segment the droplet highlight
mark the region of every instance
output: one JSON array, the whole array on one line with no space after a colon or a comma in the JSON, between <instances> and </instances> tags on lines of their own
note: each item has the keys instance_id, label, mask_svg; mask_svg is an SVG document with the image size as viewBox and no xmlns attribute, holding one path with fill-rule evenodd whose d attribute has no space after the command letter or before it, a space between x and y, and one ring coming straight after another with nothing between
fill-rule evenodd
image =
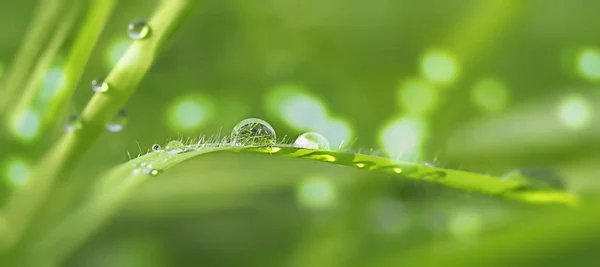
<instances>
[{"instance_id":1,"label":"droplet highlight","mask_svg":"<svg viewBox=\"0 0 600 267\"><path fill-rule=\"evenodd\" d=\"M126 111L125 109L121 109L117 115L110 122L105 125L106 129L110 132L119 132L123 130L127 122Z\"/></svg>"},{"instance_id":2,"label":"droplet highlight","mask_svg":"<svg viewBox=\"0 0 600 267\"><path fill-rule=\"evenodd\" d=\"M161 147L159 144L154 144L152 147L152 151L155 152L160 152L162 148Z\"/></svg>"},{"instance_id":3,"label":"droplet highlight","mask_svg":"<svg viewBox=\"0 0 600 267\"><path fill-rule=\"evenodd\" d=\"M64 126L65 133L66 132L70 132L74 131L77 127L78 120L78 116L76 115L70 115L67 119L67 121Z\"/></svg>"},{"instance_id":4,"label":"droplet highlight","mask_svg":"<svg viewBox=\"0 0 600 267\"><path fill-rule=\"evenodd\" d=\"M149 36L150 32L150 28L146 21L144 20L138 20L131 22L128 26L128 34L131 39L136 40L140 40L145 38Z\"/></svg>"},{"instance_id":5,"label":"droplet highlight","mask_svg":"<svg viewBox=\"0 0 600 267\"><path fill-rule=\"evenodd\" d=\"M92 81L91 86L92 90L97 93L102 93L108 91L109 87L108 85L103 78L97 78Z\"/></svg>"},{"instance_id":6,"label":"droplet highlight","mask_svg":"<svg viewBox=\"0 0 600 267\"><path fill-rule=\"evenodd\" d=\"M301 135L295 140L294 145L295 147L312 149L316 149L329 150L330 146L328 140L322 135L318 133L314 132L308 132Z\"/></svg>"},{"instance_id":7,"label":"droplet highlight","mask_svg":"<svg viewBox=\"0 0 600 267\"><path fill-rule=\"evenodd\" d=\"M275 145L276 141L276 135L275 131L271 125L265 121L260 119L254 118L250 118L242 121L235 126L232 131L231 136L231 141L232 145L237 146L266 146Z\"/></svg>"}]
</instances>

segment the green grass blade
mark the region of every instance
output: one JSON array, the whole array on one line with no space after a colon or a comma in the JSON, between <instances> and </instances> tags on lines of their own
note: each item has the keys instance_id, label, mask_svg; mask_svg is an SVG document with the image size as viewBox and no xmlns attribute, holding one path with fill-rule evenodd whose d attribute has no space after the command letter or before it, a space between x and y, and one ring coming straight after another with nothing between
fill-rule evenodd
<instances>
[{"instance_id":1,"label":"green grass blade","mask_svg":"<svg viewBox=\"0 0 600 267\"><path fill-rule=\"evenodd\" d=\"M89 200L68 217L56 228L43 238L33 250L36 254L43 255L35 258L44 258L50 255L59 255L60 260L78 247L92 234L96 231L119 210L122 205L135 191L143 183L179 164L188 160L204 154L223 151L236 152L259 153L319 161L373 171L381 171L394 174L404 179L411 179L425 182L438 183L450 187L492 195L513 200L539 204L549 203L571 205L576 204L576 197L566 192L552 192L531 190L527 191L514 191L523 183L467 172L435 168L408 162L401 162L367 155L297 148L293 147L204 147L193 149L184 153L172 153L168 151L153 152L137 158L114 169L99 179L96 187ZM264 183L271 183L275 186L282 186L291 183L272 179L259 182ZM224 193L235 189L237 183L229 183L218 191ZM311 250L300 250L301 255Z\"/></svg>"},{"instance_id":2,"label":"green grass blade","mask_svg":"<svg viewBox=\"0 0 600 267\"><path fill-rule=\"evenodd\" d=\"M55 58L73 26L74 25L81 6L80 2L75 2L69 9L67 13L56 29L50 42L40 57L33 71L30 76L26 85L22 91L19 101L9 114L6 127L13 130L13 135L14 133L18 139L20 134L17 124L19 118L27 109L32 108L33 102L36 95L39 91L42 80L48 69L53 62ZM39 132L35 137L40 137Z\"/></svg>"},{"instance_id":3,"label":"green grass blade","mask_svg":"<svg viewBox=\"0 0 600 267\"><path fill-rule=\"evenodd\" d=\"M67 78L63 88L59 92L59 93L52 101L46 113L42 125L42 130L56 123L61 119L60 113L75 91L76 87L80 81L82 75L92 52L117 2L116 0L98 0L93 1L87 12L85 20L80 28L65 65L65 74Z\"/></svg>"},{"instance_id":4,"label":"green grass blade","mask_svg":"<svg viewBox=\"0 0 600 267\"><path fill-rule=\"evenodd\" d=\"M109 75L106 80L111 86L110 91L94 96L83 112L78 129L64 135L42 159L33 171L27 184L10 198L2 214L6 220L11 230L8 236L0 236L0 251L11 249L20 238L40 204L44 202L56 181L93 143L104 131L105 123L109 121L126 102L149 69L162 46L180 24L190 6L193 1L179 0L163 1L148 23L152 30L151 36L132 45Z\"/></svg>"},{"instance_id":5,"label":"green grass blade","mask_svg":"<svg viewBox=\"0 0 600 267\"><path fill-rule=\"evenodd\" d=\"M21 46L11 66L3 76L5 78L0 85L0 93L4 96L0 100L0 114L3 114L5 109L9 102L14 99L14 94L18 93L26 78L32 65L33 65L37 55L44 45L44 42L48 37L52 31L51 30L58 21L62 5L60 0L40 0L39 4L35 13L34 18L31 22L29 28Z\"/></svg>"}]
</instances>

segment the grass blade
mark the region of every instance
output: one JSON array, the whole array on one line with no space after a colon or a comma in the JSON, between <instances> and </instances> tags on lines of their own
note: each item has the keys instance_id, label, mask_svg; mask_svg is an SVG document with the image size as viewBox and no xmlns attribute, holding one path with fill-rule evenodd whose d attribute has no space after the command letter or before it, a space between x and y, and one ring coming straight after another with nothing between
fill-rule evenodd
<instances>
[{"instance_id":1,"label":"grass blade","mask_svg":"<svg viewBox=\"0 0 600 267\"><path fill-rule=\"evenodd\" d=\"M11 230L7 236L0 237L0 251L10 250L17 242L25 230L40 204L44 202L56 181L93 143L103 132L105 123L109 121L125 103L149 69L163 44L180 24L192 2L194 1L178 0L163 1L149 22L152 32L150 37L135 43L130 47L106 79L112 87L108 92L94 96L83 112L78 129L63 136L55 145L40 161L34 170L28 183L10 198L2 214Z\"/></svg>"},{"instance_id":2,"label":"grass blade","mask_svg":"<svg viewBox=\"0 0 600 267\"><path fill-rule=\"evenodd\" d=\"M33 102L36 95L39 91L42 80L64 42L75 22L80 8L80 3L76 2L71 7L66 15L64 20L61 21L53 35L53 37L38 61L38 62L34 70L30 76L21 96L19 97L20 101L16 105L11 111L6 121L8 129L12 129L13 133L17 138L32 141L29 137L35 138L40 136L38 131L36 135L24 137L20 131L20 118L27 110L32 108Z\"/></svg>"},{"instance_id":3,"label":"grass blade","mask_svg":"<svg viewBox=\"0 0 600 267\"><path fill-rule=\"evenodd\" d=\"M42 130L47 127L56 123L61 117L59 114L70 99L74 92L80 80L92 52L117 2L116 0L95 0L91 5L87 12L85 20L80 28L75 41L67 59L65 66L65 74L67 78L66 82L59 92L59 94L52 100L43 120L42 126Z\"/></svg>"},{"instance_id":4,"label":"grass blade","mask_svg":"<svg viewBox=\"0 0 600 267\"><path fill-rule=\"evenodd\" d=\"M49 36L54 25L58 22L58 18L61 10L61 0L40 0L37 10L27 32L22 45L16 55L12 65L4 76L6 78L0 86L0 91L4 97L0 99L0 114L3 114L6 107L9 103L8 101L14 99L14 94L16 94L23 83L40 50L42 49L44 40Z\"/></svg>"},{"instance_id":5,"label":"grass blade","mask_svg":"<svg viewBox=\"0 0 600 267\"><path fill-rule=\"evenodd\" d=\"M499 178L460 171L440 169L413 163L395 161L388 159L365 155L331 151L324 151L291 147L202 147L183 153L173 154L168 151L154 152L147 154L115 168L100 179L88 202L86 202L41 240L31 251L40 255L34 258L45 258L49 255L58 255L59 260L64 258L96 231L115 214L126 200L131 196L140 185L157 175L187 160L204 154L222 151L258 153L308 159L374 171L390 172L406 179L411 179L427 182L440 183L446 186L498 196L513 200L540 204L549 203L555 203L567 205L573 205L576 201L574 196L565 192L549 192L532 190L528 191L513 191L522 185L518 182L503 180ZM527 197L533 194L545 196L541 198ZM285 185L279 181L270 181L275 184ZM305 249L298 253L306 253ZM228 192L226 187L222 192Z\"/></svg>"}]
</instances>

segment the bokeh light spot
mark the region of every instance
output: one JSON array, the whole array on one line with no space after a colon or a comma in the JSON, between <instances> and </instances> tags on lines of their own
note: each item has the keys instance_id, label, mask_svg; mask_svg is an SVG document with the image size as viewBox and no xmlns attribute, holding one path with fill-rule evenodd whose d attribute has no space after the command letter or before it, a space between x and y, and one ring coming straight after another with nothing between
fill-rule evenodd
<instances>
[{"instance_id":1,"label":"bokeh light spot","mask_svg":"<svg viewBox=\"0 0 600 267\"><path fill-rule=\"evenodd\" d=\"M302 87L294 85L282 85L271 91L267 97L267 101L268 109L272 116L276 117L284 121L289 126L296 130L309 131L313 130L327 118L327 112L323 103L319 100L307 93L305 91Z\"/></svg>"},{"instance_id":2,"label":"bokeh light spot","mask_svg":"<svg viewBox=\"0 0 600 267\"><path fill-rule=\"evenodd\" d=\"M389 123L383 127L380 133L379 141L386 154L393 158L404 160L420 160L422 144L426 136L426 124L422 119L414 117L401 117Z\"/></svg>"},{"instance_id":3,"label":"bokeh light spot","mask_svg":"<svg viewBox=\"0 0 600 267\"><path fill-rule=\"evenodd\" d=\"M579 55L577 61L577 67L579 72L581 76L587 79L594 80L600 80L600 51L597 49L589 48L583 50Z\"/></svg>"},{"instance_id":4,"label":"bokeh light spot","mask_svg":"<svg viewBox=\"0 0 600 267\"><path fill-rule=\"evenodd\" d=\"M52 100L64 87L66 79L65 73L61 67L56 66L49 69L46 73L41 84L39 95L40 100L47 102Z\"/></svg>"},{"instance_id":5,"label":"bokeh light spot","mask_svg":"<svg viewBox=\"0 0 600 267\"><path fill-rule=\"evenodd\" d=\"M350 144L350 138L352 138L353 132L352 128L348 122L342 119L338 118L327 118L321 121L314 129L315 132L317 132L325 137L329 143L331 148L336 148L343 147Z\"/></svg>"},{"instance_id":6,"label":"bokeh light spot","mask_svg":"<svg viewBox=\"0 0 600 267\"><path fill-rule=\"evenodd\" d=\"M5 172L5 176L10 184L16 186L21 186L26 182L29 177L30 173L30 167L28 163L22 159L18 158L13 158L8 160L5 164L4 168Z\"/></svg>"},{"instance_id":7,"label":"bokeh light spot","mask_svg":"<svg viewBox=\"0 0 600 267\"><path fill-rule=\"evenodd\" d=\"M572 95L563 99L559 107L558 114L560 121L566 126L570 128L579 129L585 127L589 123L591 115L591 106L588 101L584 98L578 95Z\"/></svg>"},{"instance_id":8,"label":"bokeh light spot","mask_svg":"<svg viewBox=\"0 0 600 267\"><path fill-rule=\"evenodd\" d=\"M504 110L508 106L509 100L509 91L505 85L500 81L491 77L487 77L480 80L476 82L472 88L471 93L471 99L476 106L480 109L489 112L498 112Z\"/></svg>"},{"instance_id":9,"label":"bokeh light spot","mask_svg":"<svg viewBox=\"0 0 600 267\"><path fill-rule=\"evenodd\" d=\"M431 111L436 105L438 101L437 91L435 89L434 85L425 80L412 78L403 82L398 89L398 104L402 107L409 113L419 115Z\"/></svg>"},{"instance_id":10,"label":"bokeh light spot","mask_svg":"<svg viewBox=\"0 0 600 267\"><path fill-rule=\"evenodd\" d=\"M13 126L12 130L17 137L24 141L30 141L36 137L39 133L40 127L40 114L36 111L31 109L27 109L20 113L13 119Z\"/></svg>"},{"instance_id":11,"label":"bokeh light spot","mask_svg":"<svg viewBox=\"0 0 600 267\"><path fill-rule=\"evenodd\" d=\"M335 185L327 179L322 177L309 177L304 179L298 184L297 191L297 198L301 206L310 209L318 209L329 208L333 207L336 203L337 199L337 193Z\"/></svg>"},{"instance_id":12,"label":"bokeh light spot","mask_svg":"<svg viewBox=\"0 0 600 267\"><path fill-rule=\"evenodd\" d=\"M473 212L461 211L453 214L449 217L448 224L448 230L451 235L455 238L464 241L472 240L481 232L483 225L482 219L480 215Z\"/></svg>"},{"instance_id":13,"label":"bokeh light spot","mask_svg":"<svg viewBox=\"0 0 600 267\"><path fill-rule=\"evenodd\" d=\"M197 129L208 121L213 116L213 104L203 96L195 95L180 98L173 102L170 106L167 113L167 121L170 127L174 130L186 132L192 131Z\"/></svg>"},{"instance_id":14,"label":"bokeh light spot","mask_svg":"<svg viewBox=\"0 0 600 267\"><path fill-rule=\"evenodd\" d=\"M116 65L126 52L127 50L130 46L132 42L132 41L128 39L125 39L118 42L112 46L109 50L109 52L106 59L109 66L112 67Z\"/></svg>"},{"instance_id":15,"label":"bokeh light spot","mask_svg":"<svg viewBox=\"0 0 600 267\"><path fill-rule=\"evenodd\" d=\"M449 83L453 81L457 77L458 73L458 64L451 54L447 52L439 50L433 50L427 52L423 55L421 60L420 65L421 74L430 81L436 83Z\"/></svg>"}]
</instances>

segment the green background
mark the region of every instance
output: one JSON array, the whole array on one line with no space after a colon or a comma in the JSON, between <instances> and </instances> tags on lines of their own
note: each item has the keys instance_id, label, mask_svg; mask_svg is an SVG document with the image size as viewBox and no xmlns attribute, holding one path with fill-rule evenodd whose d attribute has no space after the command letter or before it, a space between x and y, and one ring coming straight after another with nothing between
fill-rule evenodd
<instances>
[{"instance_id":1,"label":"green background","mask_svg":"<svg viewBox=\"0 0 600 267\"><path fill-rule=\"evenodd\" d=\"M375 150L394 151L403 150L380 140L386 126L400 119L417 120L425 125L416 148L400 156L402 160L435 162L437 166L500 176L520 167L539 166L556 169L566 180L569 190L585 196L594 196L598 190L597 163L600 159L600 121L597 109L600 105L600 23L597 18L600 2L590 0L574 1L426 0L422 1L364 0L281 0L199 1L176 34L171 38L127 105L127 123L123 132L104 134L69 174L76 179L91 179L112 167L169 140L228 135L234 125L245 118L258 117L270 122L280 138L287 135L292 142L301 133L318 129L296 127L268 99L282 88L296 88L320 101L331 117L343 119L352 133L340 148L368 154ZM488 240L502 251L502 242L478 236L495 230L519 225L530 217L530 207L427 185L373 185L373 192L339 196L340 207L320 213L298 204L294 187L274 190L257 185L252 194L233 192L211 197L194 178L251 180L258 176L295 180L317 175L338 181L382 178L388 182L388 176L298 160L218 153L197 158L178 167L164 179L145 184L116 219L68 261L69 266L211 266L283 266L289 264L300 266L360 266L391 265L401 254L468 255L463 248L471 249ZM120 1L100 38L65 117L82 110L93 93L89 84L95 78L107 75L112 68L111 55L119 53L118 44L128 44L127 24L134 19L149 17L157 5L156 1L129 0ZM6 71L32 19L36 0L1 1L0 7L0 61ZM0 199L5 199L17 186L10 181L11 160L23 159L31 168L62 132L61 125L52 133L45 133L32 142L13 142L12 132L2 131ZM345 208L387 197L398 199L404 208L393 208L383 217L405 208L406 223L394 221L394 232L386 232L362 222L372 217L371 205L347 212ZM436 82L423 67L429 54L442 50L451 59L452 81ZM481 106L471 95L478 82L491 78L502 86L499 95L487 95L491 104ZM175 118L169 112L180 100L203 99L204 115L191 112ZM415 80L426 87L402 102L403 85ZM63 46L54 66L59 69L73 41L71 35ZM192 121L204 118L190 129L173 126L175 119ZM441 73L449 69L444 60L431 63ZM392 140L412 140L409 134L394 133ZM439 210L446 216L455 219L429 219ZM558 251L581 251L583 245L577 244ZM310 122L313 110L298 110ZM559 239L543 244L550 247L565 243ZM422 113L429 96L437 100ZM506 101L486 110L505 95ZM428 225L429 220L439 222L438 228ZM336 132L322 134L337 140ZM567 114L569 121L561 120L560 114ZM431 95L421 92L430 88ZM420 259L407 259L414 264Z\"/></svg>"}]
</instances>

